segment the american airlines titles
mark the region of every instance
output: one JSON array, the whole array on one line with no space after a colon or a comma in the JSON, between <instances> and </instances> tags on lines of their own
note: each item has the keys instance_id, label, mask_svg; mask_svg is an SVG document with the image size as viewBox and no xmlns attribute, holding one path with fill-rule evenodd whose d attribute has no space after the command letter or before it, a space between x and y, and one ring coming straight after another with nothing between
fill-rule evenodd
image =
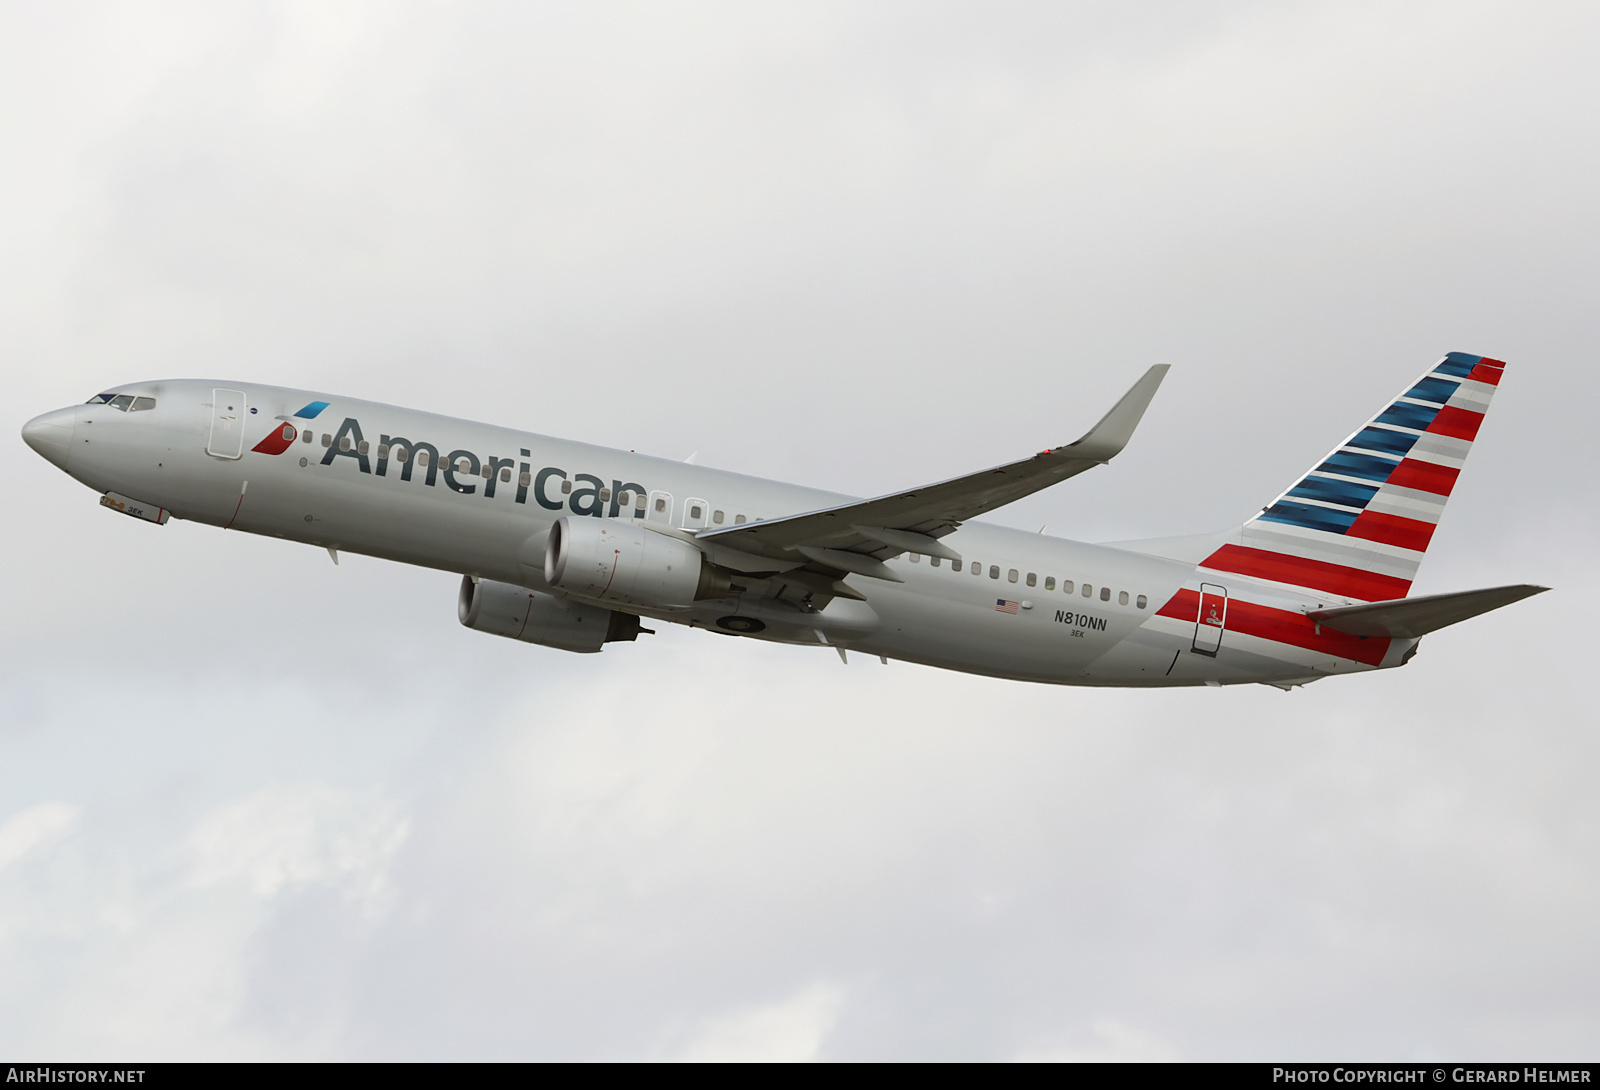
<instances>
[{"instance_id":1,"label":"american airlines titles","mask_svg":"<svg viewBox=\"0 0 1600 1090\"><path fill-rule=\"evenodd\" d=\"M360 472L386 478L391 460L398 464L400 480L411 481L415 466L424 469L423 483L432 488L442 476L447 489L470 496L482 485L484 498L494 498L504 468L517 472L514 503L525 504L530 495L539 506L552 511L568 509L577 515L618 517L623 494L645 495L647 490L636 482L606 481L589 473L573 473L570 496L564 493L549 496L552 480L569 481L565 470L549 466L533 473L529 462L492 456L484 460L472 451L457 448L442 456L435 444L382 434L375 459L362 449L364 437L356 419L346 417L321 458L321 465L331 465L336 457L354 458ZM644 517L643 509L634 504L633 517ZM524 447L519 453L525 458L531 453Z\"/></svg>"}]
</instances>

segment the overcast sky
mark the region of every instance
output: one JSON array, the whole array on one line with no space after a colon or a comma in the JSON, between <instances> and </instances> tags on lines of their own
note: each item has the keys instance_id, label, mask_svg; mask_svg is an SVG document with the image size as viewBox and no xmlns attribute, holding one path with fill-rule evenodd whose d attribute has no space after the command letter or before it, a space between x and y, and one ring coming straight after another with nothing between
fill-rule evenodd
<instances>
[{"instance_id":1,"label":"overcast sky","mask_svg":"<svg viewBox=\"0 0 1600 1090\"><path fill-rule=\"evenodd\" d=\"M773 4L0 3L0 352L9 439L0 439L6 558L0 583L0 1055L19 1059L758 1058L1594 1059L1600 1046L1600 834L1592 618L1600 606L1592 418L1600 326L1600 8L1574 3ZM1529 581L1557 590L1427 638L1408 668L1296 690L1096 691L1012 683L677 630L582 657L461 629L452 576L199 526L115 518L17 437L27 417L142 378L222 377L354 395L865 495L944 478L1074 439L1151 363L1174 366L1142 428L1117 462L993 514L994 521L1095 541L1217 529L1250 515L1449 349L1506 359L1507 375L1415 588L1420 594Z\"/></svg>"}]
</instances>

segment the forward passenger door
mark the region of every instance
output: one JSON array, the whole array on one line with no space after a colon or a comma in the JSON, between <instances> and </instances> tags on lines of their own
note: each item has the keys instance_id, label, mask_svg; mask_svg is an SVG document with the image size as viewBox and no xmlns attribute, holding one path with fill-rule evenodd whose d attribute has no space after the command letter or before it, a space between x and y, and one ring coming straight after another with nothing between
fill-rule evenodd
<instances>
[{"instance_id":1,"label":"forward passenger door","mask_svg":"<svg viewBox=\"0 0 1600 1090\"><path fill-rule=\"evenodd\" d=\"M213 392L212 414L205 453L215 457L232 460L242 458L243 428L243 419L246 407L245 394L238 390L216 388Z\"/></svg>"}]
</instances>

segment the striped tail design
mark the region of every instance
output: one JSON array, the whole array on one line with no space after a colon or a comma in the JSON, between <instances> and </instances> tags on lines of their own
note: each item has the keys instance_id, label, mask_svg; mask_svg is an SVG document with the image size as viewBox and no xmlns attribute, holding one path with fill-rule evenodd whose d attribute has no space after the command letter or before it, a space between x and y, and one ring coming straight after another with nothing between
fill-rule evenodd
<instances>
[{"instance_id":1,"label":"striped tail design","mask_svg":"<svg viewBox=\"0 0 1600 1090\"><path fill-rule=\"evenodd\" d=\"M1405 598L1499 381L1505 364L1497 360L1452 352L1241 529L1240 543L1224 545L1204 561L1200 567L1262 579L1358 602Z\"/></svg>"}]
</instances>

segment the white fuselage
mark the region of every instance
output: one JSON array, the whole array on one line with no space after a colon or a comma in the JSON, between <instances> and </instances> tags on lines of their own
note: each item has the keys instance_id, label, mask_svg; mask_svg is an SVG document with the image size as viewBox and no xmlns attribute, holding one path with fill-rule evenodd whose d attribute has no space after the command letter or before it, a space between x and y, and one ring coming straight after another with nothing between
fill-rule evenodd
<instances>
[{"instance_id":1,"label":"white fuselage","mask_svg":"<svg viewBox=\"0 0 1600 1090\"><path fill-rule=\"evenodd\" d=\"M179 380L120 387L121 392L155 398L151 411L120 412L107 405L82 405L57 421L71 435L64 470L97 492L120 494L195 521L562 594L546 582L542 563L549 527L561 516L633 519L696 529L772 518L837 505L848 498L824 491L350 398L243 383ZM1389 641L1359 662L1306 637L1283 643L1271 637L1278 618L1344 602L1237 576L1227 577L1225 604L1254 623L1197 634L1195 598L1218 578L1198 572L1193 558L1178 559L970 522L942 540L962 556L961 566L906 552L887 562L903 583L852 575L847 583L866 599L834 598L818 611L737 594L683 609L629 608L642 616L711 629L729 615L759 618L767 625L757 638L837 647L950 669L1031 681L1096 685L1166 685L1260 681L1281 683L1399 664L1413 641ZM228 409L212 396L216 390L238 391L243 401ZM253 450L277 430L279 453ZM317 401L328 403L311 419L294 416ZM423 466L416 451L436 450Z\"/></svg>"}]
</instances>

